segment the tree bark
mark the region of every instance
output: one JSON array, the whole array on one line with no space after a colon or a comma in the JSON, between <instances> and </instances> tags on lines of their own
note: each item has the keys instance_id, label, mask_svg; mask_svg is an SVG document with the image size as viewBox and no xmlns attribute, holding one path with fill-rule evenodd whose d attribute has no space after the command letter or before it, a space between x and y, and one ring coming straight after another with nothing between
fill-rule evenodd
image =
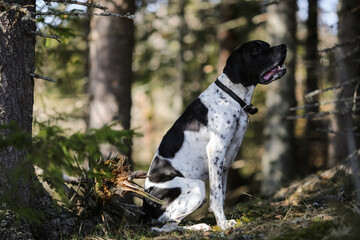
<instances>
[{"instance_id":1,"label":"tree bark","mask_svg":"<svg viewBox=\"0 0 360 240\"><path fill-rule=\"evenodd\" d=\"M15 1L6 1L0 8L3 12L0 18L0 118L0 124L8 124L14 122L25 132L29 134L28 144L31 144L32 123L33 117L34 87L34 82L30 74L34 72L35 41L35 35L31 33L36 30L35 22L29 16L25 17L23 12L14 9L10 10L5 5L9 6L12 4L17 4L28 10L33 15L35 11L35 0L17 0ZM34 169L31 162L26 159L27 152L15 148L11 146L1 149L0 154L0 202L5 204L17 213L23 221L22 225L27 231L31 232L34 238L39 239L57 239L70 233L76 224L76 219L56 208L50 196L42 187L35 175ZM13 133L11 129L0 130L0 133L5 139ZM0 233L4 239L9 239L12 237ZM31 220L39 220L41 224L34 224Z\"/></svg>"},{"instance_id":2,"label":"tree bark","mask_svg":"<svg viewBox=\"0 0 360 240\"><path fill-rule=\"evenodd\" d=\"M117 127L120 129L130 129L131 87L133 75L132 70L132 58L134 43L134 25L132 19L112 17L98 17L94 16L91 21L91 27L89 40L90 58L89 95L90 93L89 107L88 128L99 128L114 121L121 121ZM108 11L123 14L129 13L134 14L135 10L135 1L131 0L112 0L114 1L101 0L98 4L108 7ZM102 149L103 154L107 155L109 151L115 152L119 151L113 147ZM130 157L130 143L129 146L129 151L125 153ZM93 10L96 12L102 10Z\"/></svg>"},{"instance_id":3,"label":"tree bark","mask_svg":"<svg viewBox=\"0 0 360 240\"><path fill-rule=\"evenodd\" d=\"M271 41L273 45L282 43L286 43L288 51L286 60L287 72L285 77L269 85L267 89L266 99L267 113L264 132L265 140L265 146L264 153L262 157L262 168L263 174L262 193L265 195L270 195L284 184L291 172L295 156L293 155L295 142L294 139L294 123L285 119L290 113L289 108L296 105L295 94L295 78L296 40L296 18L297 4L296 0L290 0L288 1L281 1L277 4L268 7L268 17L267 28Z\"/></svg>"}]
</instances>

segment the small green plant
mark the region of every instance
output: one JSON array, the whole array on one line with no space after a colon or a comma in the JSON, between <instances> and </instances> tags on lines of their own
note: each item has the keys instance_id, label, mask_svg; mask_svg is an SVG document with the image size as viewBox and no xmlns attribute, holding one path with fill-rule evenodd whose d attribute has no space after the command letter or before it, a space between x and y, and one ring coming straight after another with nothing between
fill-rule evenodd
<instances>
[{"instance_id":1,"label":"small green plant","mask_svg":"<svg viewBox=\"0 0 360 240\"><path fill-rule=\"evenodd\" d=\"M71 134L67 134L67 131L60 127L51 123L51 121L43 122L39 122L35 121L34 126L37 130L37 134L33 136L21 129L16 122L1 125L0 146L1 150L8 147L27 153L26 160L41 170L41 178L48 183L62 204L69 204L70 198L68 193L76 191L64 184L64 175L71 176L75 179L87 178L86 179L92 178L96 175L92 169L96 166L96 162L101 156L100 145L106 143L114 146L121 151L126 151L129 143L134 135L134 131L130 130L114 130L111 125L107 125L99 129L93 129L84 133L78 132ZM14 186L23 174L24 169L22 165L15 172L11 173L13 178ZM81 166L84 161L88 161L91 169L86 171Z\"/></svg>"}]
</instances>

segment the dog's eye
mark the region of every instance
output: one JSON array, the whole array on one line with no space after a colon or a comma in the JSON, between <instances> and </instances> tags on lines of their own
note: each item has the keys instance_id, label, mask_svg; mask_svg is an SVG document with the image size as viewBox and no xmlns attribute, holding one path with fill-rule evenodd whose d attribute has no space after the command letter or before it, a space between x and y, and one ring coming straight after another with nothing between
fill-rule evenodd
<instances>
[{"instance_id":1,"label":"dog's eye","mask_svg":"<svg viewBox=\"0 0 360 240\"><path fill-rule=\"evenodd\" d=\"M254 55L259 53L260 49L259 47L254 47L252 50L252 54Z\"/></svg>"}]
</instances>

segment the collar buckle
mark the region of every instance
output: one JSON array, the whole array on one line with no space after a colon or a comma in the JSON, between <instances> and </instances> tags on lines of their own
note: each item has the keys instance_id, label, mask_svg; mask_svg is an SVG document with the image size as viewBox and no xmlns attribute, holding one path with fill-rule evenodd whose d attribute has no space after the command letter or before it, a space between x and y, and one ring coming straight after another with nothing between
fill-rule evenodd
<instances>
[{"instance_id":1,"label":"collar buckle","mask_svg":"<svg viewBox=\"0 0 360 240\"><path fill-rule=\"evenodd\" d=\"M246 105L243 107L244 111L245 111L251 114L252 115L256 114L258 111L258 109L252 105L250 104L251 105Z\"/></svg>"},{"instance_id":2,"label":"collar buckle","mask_svg":"<svg viewBox=\"0 0 360 240\"><path fill-rule=\"evenodd\" d=\"M225 92L236 101L240 104L241 108L246 112L252 115L256 114L258 111L258 109L252 105L250 103L249 105L245 103L245 101L236 95L233 91L228 88L222 83L218 80L220 79L216 79L215 84L221 89Z\"/></svg>"}]
</instances>

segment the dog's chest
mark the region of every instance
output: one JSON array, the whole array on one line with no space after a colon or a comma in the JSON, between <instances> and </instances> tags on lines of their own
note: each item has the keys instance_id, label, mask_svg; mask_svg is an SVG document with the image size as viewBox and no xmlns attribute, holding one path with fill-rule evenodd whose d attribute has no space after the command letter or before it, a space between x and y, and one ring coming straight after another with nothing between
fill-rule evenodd
<instances>
[{"instance_id":1,"label":"dog's chest","mask_svg":"<svg viewBox=\"0 0 360 240\"><path fill-rule=\"evenodd\" d=\"M182 146L171 161L172 165L183 174L189 178L206 179L208 175L208 161L207 148L212 137L216 136L224 147L224 152L229 151L233 152L238 151L244 134L247 127L248 115L241 109L240 105L229 96L215 86L211 86L198 97L207 109L207 124L203 126L197 131L184 131L184 140ZM233 159L227 159L223 166L227 168ZM232 156L235 154L228 154Z\"/></svg>"}]
</instances>

